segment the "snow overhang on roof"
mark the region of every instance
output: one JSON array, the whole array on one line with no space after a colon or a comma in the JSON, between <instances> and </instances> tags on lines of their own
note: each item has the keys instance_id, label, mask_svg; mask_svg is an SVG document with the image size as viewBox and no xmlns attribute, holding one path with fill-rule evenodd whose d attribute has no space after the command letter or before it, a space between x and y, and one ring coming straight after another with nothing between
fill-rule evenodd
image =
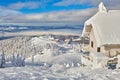
<instances>
[{"instance_id":1,"label":"snow overhang on roof","mask_svg":"<svg viewBox=\"0 0 120 80\"><path fill-rule=\"evenodd\" d=\"M108 12L103 3L100 3L99 7L99 11L91 18L85 22L84 29L82 35L83 37L86 32L86 29L88 25L92 25L93 30L97 43L97 45L98 47L102 45L115 44L120 44L120 10L109 10Z\"/></svg>"}]
</instances>

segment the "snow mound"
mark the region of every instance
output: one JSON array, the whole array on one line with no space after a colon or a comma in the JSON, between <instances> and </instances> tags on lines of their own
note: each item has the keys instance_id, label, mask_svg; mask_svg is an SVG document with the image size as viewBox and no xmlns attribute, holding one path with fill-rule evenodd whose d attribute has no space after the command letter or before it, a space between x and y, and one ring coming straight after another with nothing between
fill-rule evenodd
<instances>
[{"instance_id":1,"label":"snow mound","mask_svg":"<svg viewBox=\"0 0 120 80\"><path fill-rule=\"evenodd\" d=\"M66 53L68 54L64 54L53 58L52 62L55 63L57 63L65 65L67 67L75 67L79 66L80 62L81 64L80 54L74 53Z\"/></svg>"},{"instance_id":2,"label":"snow mound","mask_svg":"<svg viewBox=\"0 0 120 80\"><path fill-rule=\"evenodd\" d=\"M52 65L54 64L58 64L63 65L67 68L73 67L77 67L80 66L81 61L80 54L74 53L60 54L62 55L53 56L50 52L49 54L49 50L48 53L42 55L38 54L34 56L34 63L37 64L41 64L41 62L47 63L46 62ZM32 57L28 58L25 60L27 63L30 63L32 59L30 58Z\"/></svg>"},{"instance_id":3,"label":"snow mound","mask_svg":"<svg viewBox=\"0 0 120 80\"><path fill-rule=\"evenodd\" d=\"M66 70L64 69L66 69L64 65L57 64L53 64L55 65L51 65L53 66L49 69L55 72L62 72Z\"/></svg>"}]
</instances>

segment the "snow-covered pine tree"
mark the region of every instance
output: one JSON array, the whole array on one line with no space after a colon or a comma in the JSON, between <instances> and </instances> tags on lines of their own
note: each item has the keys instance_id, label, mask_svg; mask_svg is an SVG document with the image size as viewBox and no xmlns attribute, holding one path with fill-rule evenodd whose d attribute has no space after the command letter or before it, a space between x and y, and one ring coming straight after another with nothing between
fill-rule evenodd
<instances>
[{"instance_id":1,"label":"snow-covered pine tree","mask_svg":"<svg viewBox=\"0 0 120 80\"><path fill-rule=\"evenodd\" d=\"M14 53L11 58L11 62L13 66L25 66L25 58L23 57L21 56L23 55L17 54L15 57Z\"/></svg>"},{"instance_id":2,"label":"snow-covered pine tree","mask_svg":"<svg viewBox=\"0 0 120 80\"><path fill-rule=\"evenodd\" d=\"M0 56L0 68L4 68L5 66L5 56L4 51Z\"/></svg>"},{"instance_id":3,"label":"snow-covered pine tree","mask_svg":"<svg viewBox=\"0 0 120 80\"><path fill-rule=\"evenodd\" d=\"M12 65L15 65L15 55L13 54L12 53L11 60Z\"/></svg>"}]
</instances>

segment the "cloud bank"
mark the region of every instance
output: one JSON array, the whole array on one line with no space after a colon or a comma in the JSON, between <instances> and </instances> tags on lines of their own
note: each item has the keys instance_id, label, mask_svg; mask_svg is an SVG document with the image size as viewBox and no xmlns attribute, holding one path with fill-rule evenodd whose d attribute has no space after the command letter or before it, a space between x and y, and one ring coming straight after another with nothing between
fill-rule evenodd
<instances>
[{"instance_id":1,"label":"cloud bank","mask_svg":"<svg viewBox=\"0 0 120 80\"><path fill-rule=\"evenodd\" d=\"M19 9L26 8L31 9L35 9L42 5L43 4L41 4L37 2L23 2L25 3L21 2L17 2L19 3L14 3L7 6L8 8L13 9Z\"/></svg>"},{"instance_id":2,"label":"cloud bank","mask_svg":"<svg viewBox=\"0 0 120 80\"><path fill-rule=\"evenodd\" d=\"M18 12L17 16L15 13L15 15L11 15L1 16L0 19L0 23L20 23L29 24L34 23L32 24L37 23L45 23L43 24L48 23L61 23L65 24L69 23L67 24L72 23L79 23L77 24L82 25L86 19L87 19L92 15L94 14L96 10L94 9L86 9L84 10L78 10L66 11L52 12L47 13L35 14L19 14Z\"/></svg>"},{"instance_id":3,"label":"cloud bank","mask_svg":"<svg viewBox=\"0 0 120 80\"><path fill-rule=\"evenodd\" d=\"M41 13L29 14L25 14L19 11L20 9L25 8L30 9L34 9L40 7L44 7L45 5L44 6L43 2L45 3L49 2L45 0L41 3L42 2L20 2L9 4L8 6L4 7L5 6L0 6L0 24L14 24L31 25L64 25L62 24L66 25L70 25L75 24L83 25L85 20L86 20L92 16L92 15L96 13L98 4L102 1L104 2L108 9L120 9L120 0L88 0L90 1L86 0L62 0L53 4L52 6L56 7L57 6L63 6L65 7L73 5L88 5L93 7L85 9L79 10L71 10L67 11L69 10L54 11Z\"/></svg>"},{"instance_id":4,"label":"cloud bank","mask_svg":"<svg viewBox=\"0 0 120 80\"><path fill-rule=\"evenodd\" d=\"M56 6L65 6L78 5L83 5L94 6L94 7L98 5L99 5L100 2L104 2L107 7L108 5L108 8L113 9L113 8L120 9L120 0L63 0L54 4Z\"/></svg>"}]
</instances>

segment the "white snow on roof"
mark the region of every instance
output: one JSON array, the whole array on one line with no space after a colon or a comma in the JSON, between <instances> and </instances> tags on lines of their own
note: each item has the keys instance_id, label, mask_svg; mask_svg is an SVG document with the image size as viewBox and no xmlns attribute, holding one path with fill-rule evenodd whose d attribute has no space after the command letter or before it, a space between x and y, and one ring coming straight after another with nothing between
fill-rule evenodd
<instances>
[{"instance_id":1,"label":"white snow on roof","mask_svg":"<svg viewBox=\"0 0 120 80\"><path fill-rule=\"evenodd\" d=\"M95 15L91 18L85 22L85 26L82 34L83 36L86 32L86 30L85 30L87 26L88 25L92 25L95 36L97 42L97 46L99 46L109 44L120 44L120 10L110 10L106 12L107 11L103 11L100 9L99 10L96 14L97 15ZM107 9L104 7L100 7L99 5L99 8L104 8L103 9L103 10ZM104 6L103 4L102 6Z\"/></svg>"}]
</instances>

